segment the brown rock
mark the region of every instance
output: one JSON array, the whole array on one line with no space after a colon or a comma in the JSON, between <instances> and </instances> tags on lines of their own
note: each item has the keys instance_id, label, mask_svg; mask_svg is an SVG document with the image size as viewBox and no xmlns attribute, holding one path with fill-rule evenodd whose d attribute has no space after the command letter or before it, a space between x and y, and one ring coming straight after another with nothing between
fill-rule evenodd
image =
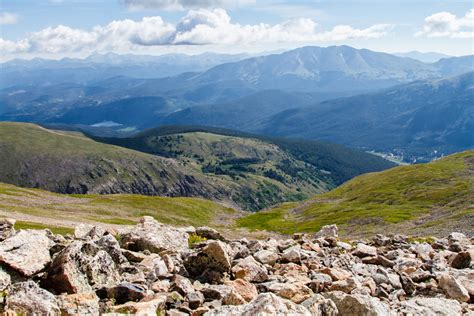
<instances>
[{"instance_id":1,"label":"brown rock","mask_svg":"<svg viewBox=\"0 0 474 316\"><path fill-rule=\"evenodd\" d=\"M295 303L301 303L311 297L314 293L308 287L301 283L273 283L268 286L269 291L276 294L281 297L288 299Z\"/></svg>"},{"instance_id":2,"label":"brown rock","mask_svg":"<svg viewBox=\"0 0 474 316\"><path fill-rule=\"evenodd\" d=\"M467 251L460 252L456 255L451 263L451 267L458 269L466 269L471 267L471 264L474 260L474 249L469 249L471 250Z\"/></svg>"},{"instance_id":3,"label":"brown rock","mask_svg":"<svg viewBox=\"0 0 474 316\"><path fill-rule=\"evenodd\" d=\"M255 285L246 281L243 279L237 279L233 281L226 281L225 284L233 288L246 302L250 302L253 299L258 295L257 289Z\"/></svg>"},{"instance_id":4,"label":"brown rock","mask_svg":"<svg viewBox=\"0 0 474 316\"><path fill-rule=\"evenodd\" d=\"M237 264L232 268L232 272L233 272L236 278L243 279L250 282L265 282L268 278L268 273L266 268L261 264L255 260L251 255L247 257L239 260Z\"/></svg>"},{"instance_id":5,"label":"brown rock","mask_svg":"<svg viewBox=\"0 0 474 316\"><path fill-rule=\"evenodd\" d=\"M348 271L337 268L330 268L326 267L322 269L321 268L320 272L326 274L328 274L334 281L338 281L346 279L352 276L353 275L349 272Z\"/></svg>"},{"instance_id":6,"label":"brown rock","mask_svg":"<svg viewBox=\"0 0 474 316\"><path fill-rule=\"evenodd\" d=\"M82 293L80 294L63 294L58 297L60 310L61 310L61 315L72 315L76 316L83 315L100 315L99 299L95 293Z\"/></svg>"},{"instance_id":7,"label":"brown rock","mask_svg":"<svg viewBox=\"0 0 474 316\"><path fill-rule=\"evenodd\" d=\"M352 254L355 256L363 258L364 257L373 257L377 256L377 249L374 247L366 245L362 243L358 243L356 248L353 252Z\"/></svg>"},{"instance_id":8,"label":"brown rock","mask_svg":"<svg viewBox=\"0 0 474 316\"><path fill-rule=\"evenodd\" d=\"M60 315L60 311L58 299L51 293L41 288L33 281L26 281L28 282L17 283L13 285L11 290L6 299L5 305L7 310L11 310L20 315Z\"/></svg>"},{"instance_id":9,"label":"brown rock","mask_svg":"<svg viewBox=\"0 0 474 316\"><path fill-rule=\"evenodd\" d=\"M445 291L446 295L450 298L456 299L461 302L469 302L470 298L468 291L452 276L448 274L442 274L438 279L438 286Z\"/></svg>"}]
</instances>

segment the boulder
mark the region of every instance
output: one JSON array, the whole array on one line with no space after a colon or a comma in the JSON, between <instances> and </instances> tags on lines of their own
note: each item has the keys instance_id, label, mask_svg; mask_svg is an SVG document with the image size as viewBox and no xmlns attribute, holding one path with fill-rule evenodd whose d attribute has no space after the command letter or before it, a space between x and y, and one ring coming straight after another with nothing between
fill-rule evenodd
<instances>
[{"instance_id":1,"label":"boulder","mask_svg":"<svg viewBox=\"0 0 474 316\"><path fill-rule=\"evenodd\" d=\"M81 223L75 227L74 234L74 238L77 239L89 239L87 238L95 239L99 238L105 235L106 231L103 227L91 225L89 224Z\"/></svg>"},{"instance_id":2,"label":"boulder","mask_svg":"<svg viewBox=\"0 0 474 316\"><path fill-rule=\"evenodd\" d=\"M265 282L268 278L268 272L266 268L260 263L255 260L251 255L247 257L239 260L237 264L232 268L232 272L234 273L235 277L239 279L243 279L250 282Z\"/></svg>"},{"instance_id":3,"label":"boulder","mask_svg":"<svg viewBox=\"0 0 474 316\"><path fill-rule=\"evenodd\" d=\"M458 269L466 269L471 267L472 263L474 260L474 249L469 249L471 250L467 251L460 252L454 257L452 262L451 263L451 267Z\"/></svg>"},{"instance_id":4,"label":"boulder","mask_svg":"<svg viewBox=\"0 0 474 316\"><path fill-rule=\"evenodd\" d=\"M304 301L301 305L308 309L312 316L338 316L338 311L337 307L333 301L325 298L321 294L316 294Z\"/></svg>"},{"instance_id":5,"label":"boulder","mask_svg":"<svg viewBox=\"0 0 474 316\"><path fill-rule=\"evenodd\" d=\"M124 304L111 307L110 312L115 313L131 315L161 315L165 308L165 304L167 300L167 296L164 294L157 294L138 302L128 302Z\"/></svg>"},{"instance_id":6,"label":"boulder","mask_svg":"<svg viewBox=\"0 0 474 316\"><path fill-rule=\"evenodd\" d=\"M313 293L305 284L297 282L299 283L272 283L267 287L268 291L274 293L283 298L288 299L295 303L299 304L311 297Z\"/></svg>"},{"instance_id":7,"label":"boulder","mask_svg":"<svg viewBox=\"0 0 474 316\"><path fill-rule=\"evenodd\" d=\"M8 296L7 297L5 302L6 310L10 310L19 315L60 315L59 301L53 294L41 288L33 281L27 281L25 282L17 283L12 286Z\"/></svg>"},{"instance_id":8,"label":"boulder","mask_svg":"<svg viewBox=\"0 0 474 316\"><path fill-rule=\"evenodd\" d=\"M273 251L267 250L264 249L257 252L253 255L255 259L259 262L263 264L274 265L277 261L279 259L279 255Z\"/></svg>"},{"instance_id":9,"label":"boulder","mask_svg":"<svg viewBox=\"0 0 474 316\"><path fill-rule=\"evenodd\" d=\"M363 258L363 257L376 256L377 256L377 248L373 247L374 246L369 246L362 243L358 243L355 250L351 253L355 256Z\"/></svg>"},{"instance_id":10,"label":"boulder","mask_svg":"<svg viewBox=\"0 0 474 316\"><path fill-rule=\"evenodd\" d=\"M301 262L301 249L298 247L294 246L289 248L284 251L281 258L282 262L286 262L299 263Z\"/></svg>"},{"instance_id":11,"label":"boulder","mask_svg":"<svg viewBox=\"0 0 474 316\"><path fill-rule=\"evenodd\" d=\"M338 229L337 225L333 224L334 225L326 225L321 228L314 236L314 238L320 238L333 237L337 238L338 236Z\"/></svg>"},{"instance_id":12,"label":"boulder","mask_svg":"<svg viewBox=\"0 0 474 316\"><path fill-rule=\"evenodd\" d=\"M196 292L189 292L186 296L186 301L187 301L190 308L194 310L198 308L203 304L204 300L204 295L200 292L194 291Z\"/></svg>"},{"instance_id":13,"label":"boulder","mask_svg":"<svg viewBox=\"0 0 474 316\"><path fill-rule=\"evenodd\" d=\"M235 279L237 280L230 281L226 281L224 284L231 287L247 302L249 302L255 298L258 294L257 289L255 285L242 279Z\"/></svg>"},{"instance_id":14,"label":"boulder","mask_svg":"<svg viewBox=\"0 0 474 316\"><path fill-rule=\"evenodd\" d=\"M438 284L439 288L443 289L447 296L451 298L455 299L461 302L468 302L470 299L469 292L461 284L461 283L452 276L448 274L443 274L438 277Z\"/></svg>"},{"instance_id":15,"label":"boulder","mask_svg":"<svg viewBox=\"0 0 474 316\"><path fill-rule=\"evenodd\" d=\"M100 313L99 299L95 293L83 293L79 294L63 294L58 296L60 311L61 309L61 315L99 315Z\"/></svg>"},{"instance_id":16,"label":"boulder","mask_svg":"<svg viewBox=\"0 0 474 316\"><path fill-rule=\"evenodd\" d=\"M76 241L71 244L55 257L48 272L47 278L44 283L46 287L51 289L58 293L67 293L71 294L78 293L88 293L96 289L104 287L110 287L118 283L120 277L118 269L111 256L105 251L99 248L95 243L91 242Z\"/></svg>"},{"instance_id":17,"label":"boulder","mask_svg":"<svg viewBox=\"0 0 474 316\"><path fill-rule=\"evenodd\" d=\"M199 227L195 229L195 234L201 237L212 240L218 240L225 241L225 239L222 235L221 233L214 229L209 227Z\"/></svg>"},{"instance_id":18,"label":"boulder","mask_svg":"<svg viewBox=\"0 0 474 316\"><path fill-rule=\"evenodd\" d=\"M341 291L346 293L350 293L357 288L361 287L360 281L359 283L355 278L351 277L349 278L343 280L337 281L336 281L331 284L329 288L330 291Z\"/></svg>"},{"instance_id":19,"label":"boulder","mask_svg":"<svg viewBox=\"0 0 474 316\"><path fill-rule=\"evenodd\" d=\"M21 230L16 234L6 239L0 243L0 262L19 272L26 277L30 277L45 269L45 268L51 261L50 249L54 244L48 236L50 234L46 231L38 230Z\"/></svg>"},{"instance_id":20,"label":"boulder","mask_svg":"<svg viewBox=\"0 0 474 316\"><path fill-rule=\"evenodd\" d=\"M310 312L304 307L279 297L272 293L262 293L249 303L245 305L230 307L223 306L205 313L206 316L214 316L227 315L232 316L243 315L254 315L258 316L273 315L282 315L305 316L311 316Z\"/></svg>"},{"instance_id":21,"label":"boulder","mask_svg":"<svg viewBox=\"0 0 474 316\"><path fill-rule=\"evenodd\" d=\"M6 290L11 284L11 277L0 265L0 292L2 292Z\"/></svg>"},{"instance_id":22,"label":"boulder","mask_svg":"<svg viewBox=\"0 0 474 316\"><path fill-rule=\"evenodd\" d=\"M222 274L230 271L231 264L226 245L220 241L209 241L203 249L187 257L184 262L184 266L189 274L204 281L214 283L222 277Z\"/></svg>"},{"instance_id":23,"label":"boulder","mask_svg":"<svg viewBox=\"0 0 474 316\"><path fill-rule=\"evenodd\" d=\"M311 276L311 280L309 284L309 286L312 290L313 292L318 293L323 291L324 289L329 287L332 283L332 279L330 275L321 273L313 273Z\"/></svg>"},{"instance_id":24,"label":"boulder","mask_svg":"<svg viewBox=\"0 0 474 316\"><path fill-rule=\"evenodd\" d=\"M335 291L322 294L325 298L330 299L334 302L337 308L340 315L353 315L376 316L385 316L390 314L390 309L388 305L380 301L379 299L366 295L355 294L351 295L342 293L342 292Z\"/></svg>"},{"instance_id":25,"label":"boulder","mask_svg":"<svg viewBox=\"0 0 474 316\"><path fill-rule=\"evenodd\" d=\"M443 316L458 315L462 315L462 308L459 302L455 300L452 300L439 297L417 297L401 302L398 311L397 309L398 314L407 315L436 315Z\"/></svg>"},{"instance_id":26,"label":"boulder","mask_svg":"<svg viewBox=\"0 0 474 316\"><path fill-rule=\"evenodd\" d=\"M135 251L142 251L147 250L154 253L159 253L165 250L176 252L179 252L188 249L188 243L189 235L183 230L166 225L160 223L149 216L144 216L141 220L139 224L130 231L121 236L121 244L123 248Z\"/></svg>"},{"instance_id":27,"label":"boulder","mask_svg":"<svg viewBox=\"0 0 474 316\"><path fill-rule=\"evenodd\" d=\"M326 267L322 269L321 268L320 272L329 275L334 281L338 281L346 279L352 276L352 274L348 271L342 269L336 268L330 268Z\"/></svg>"},{"instance_id":28,"label":"boulder","mask_svg":"<svg viewBox=\"0 0 474 316\"><path fill-rule=\"evenodd\" d=\"M175 275L172 280L173 281L172 288L174 290L185 296L191 293L195 292L195 290L190 280L180 275Z\"/></svg>"},{"instance_id":29,"label":"boulder","mask_svg":"<svg viewBox=\"0 0 474 316\"><path fill-rule=\"evenodd\" d=\"M109 288L104 288L98 291L97 291L100 298L107 298L114 299L116 304L123 304L130 301L139 301L146 297L147 293L147 289L144 287L139 285L126 282L123 282L119 284Z\"/></svg>"},{"instance_id":30,"label":"boulder","mask_svg":"<svg viewBox=\"0 0 474 316\"><path fill-rule=\"evenodd\" d=\"M15 233L14 224L15 226L16 220L7 218L6 218L0 220L0 242L14 235Z\"/></svg>"}]
</instances>

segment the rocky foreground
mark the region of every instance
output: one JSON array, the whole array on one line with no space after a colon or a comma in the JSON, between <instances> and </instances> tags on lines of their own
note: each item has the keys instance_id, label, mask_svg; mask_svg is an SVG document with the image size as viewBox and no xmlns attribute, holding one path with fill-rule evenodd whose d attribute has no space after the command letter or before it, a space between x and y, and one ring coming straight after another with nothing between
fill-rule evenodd
<instances>
[{"instance_id":1,"label":"rocky foreground","mask_svg":"<svg viewBox=\"0 0 474 316\"><path fill-rule=\"evenodd\" d=\"M12 220L3 220L0 224L0 288L3 298L1 309L8 315L85 315L114 314L161 315L418 315L474 315L474 247L471 239L460 233L452 233L447 238L416 242L400 235L392 236L375 235L371 240L344 242L339 239L336 225L326 226L316 235L296 234L290 240L227 240L218 232L210 228L176 228L160 224L150 217L144 217L137 226L120 232L109 232L100 227L85 225L77 227L73 236L54 235L48 230L14 230Z\"/></svg>"}]
</instances>

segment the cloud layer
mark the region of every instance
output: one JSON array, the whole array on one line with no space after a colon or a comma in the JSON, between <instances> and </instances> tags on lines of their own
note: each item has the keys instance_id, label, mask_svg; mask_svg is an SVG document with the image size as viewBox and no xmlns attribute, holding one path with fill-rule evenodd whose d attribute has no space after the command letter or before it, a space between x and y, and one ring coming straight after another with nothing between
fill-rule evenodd
<instances>
[{"instance_id":1,"label":"cloud layer","mask_svg":"<svg viewBox=\"0 0 474 316\"><path fill-rule=\"evenodd\" d=\"M15 42L0 39L0 49L4 52L12 54L17 53L49 53L53 54L73 52L79 52L132 51L140 47L149 46L184 45L222 45L276 43L286 42L291 43L337 41L352 39L378 38L385 35L391 29L391 25L383 24L374 25L363 29L354 28L348 25L339 25L328 31L320 31L316 22L306 18L291 19L278 24L271 25L262 23L250 25L243 25L232 22L230 17L224 9L199 9L189 11L184 17L175 24L166 22L160 16L146 17L139 21L134 21L129 19L113 21L105 26L97 26L88 31L60 25L55 27L49 27L31 34L26 38Z\"/></svg>"},{"instance_id":2,"label":"cloud layer","mask_svg":"<svg viewBox=\"0 0 474 316\"><path fill-rule=\"evenodd\" d=\"M474 38L474 9L470 9L464 17L459 17L449 12L440 12L429 16L425 18L422 30L416 33L415 36L440 37L465 38Z\"/></svg>"},{"instance_id":3,"label":"cloud layer","mask_svg":"<svg viewBox=\"0 0 474 316\"><path fill-rule=\"evenodd\" d=\"M133 10L154 9L166 9L173 10L192 9L207 8L205 9L218 8L228 8L241 6L245 5L254 4L256 0L124 0L124 2L129 8Z\"/></svg>"},{"instance_id":4,"label":"cloud layer","mask_svg":"<svg viewBox=\"0 0 474 316\"><path fill-rule=\"evenodd\" d=\"M2 12L4 13L0 13L0 25L7 25L16 24L17 22L18 16L15 14L10 13L6 12Z\"/></svg>"}]
</instances>

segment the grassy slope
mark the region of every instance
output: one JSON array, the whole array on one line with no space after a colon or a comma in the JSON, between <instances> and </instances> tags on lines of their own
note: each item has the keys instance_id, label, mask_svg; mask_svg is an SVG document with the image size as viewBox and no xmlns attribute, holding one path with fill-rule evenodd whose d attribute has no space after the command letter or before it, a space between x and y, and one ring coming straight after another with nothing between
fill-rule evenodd
<instances>
[{"instance_id":1,"label":"grassy slope","mask_svg":"<svg viewBox=\"0 0 474 316\"><path fill-rule=\"evenodd\" d=\"M58 194L36 189L26 189L7 184L0 183L0 211L3 216L8 216L28 219L17 222L17 228L41 228L45 226L61 229L65 226L73 226L74 222L99 222L107 224L122 225L133 224L142 216L147 215L152 216L161 222L177 225L220 225L238 212L214 202L197 198L183 198L154 197L138 195L70 195Z\"/></svg>"},{"instance_id":2,"label":"grassy slope","mask_svg":"<svg viewBox=\"0 0 474 316\"><path fill-rule=\"evenodd\" d=\"M315 232L323 225L335 223L341 226L345 234L360 235L376 232L402 232L439 234L451 230L460 230L471 234L474 223L474 151L468 151L446 157L432 163L399 167L382 172L363 175L352 180L334 190L302 203L288 203L273 209L239 219L238 226L254 229L264 229L288 233L299 231Z\"/></svg>"},{"instance_id":3,"label":"grassy slope","mask_svg":"<svg viewBox=\"0 0 474 316\"><path fill-rule=\"evenodd\" d=\"M16 123L0 123L0 181L24 187L40 188L55 192L66 193L144 193L148 195L175 196L196 196L226 201L228 191L193 170L178 164L175 160L163 158L124 148L96 142L77 133L51 131L32 124Z\"/></svg>"}]
</instances>

